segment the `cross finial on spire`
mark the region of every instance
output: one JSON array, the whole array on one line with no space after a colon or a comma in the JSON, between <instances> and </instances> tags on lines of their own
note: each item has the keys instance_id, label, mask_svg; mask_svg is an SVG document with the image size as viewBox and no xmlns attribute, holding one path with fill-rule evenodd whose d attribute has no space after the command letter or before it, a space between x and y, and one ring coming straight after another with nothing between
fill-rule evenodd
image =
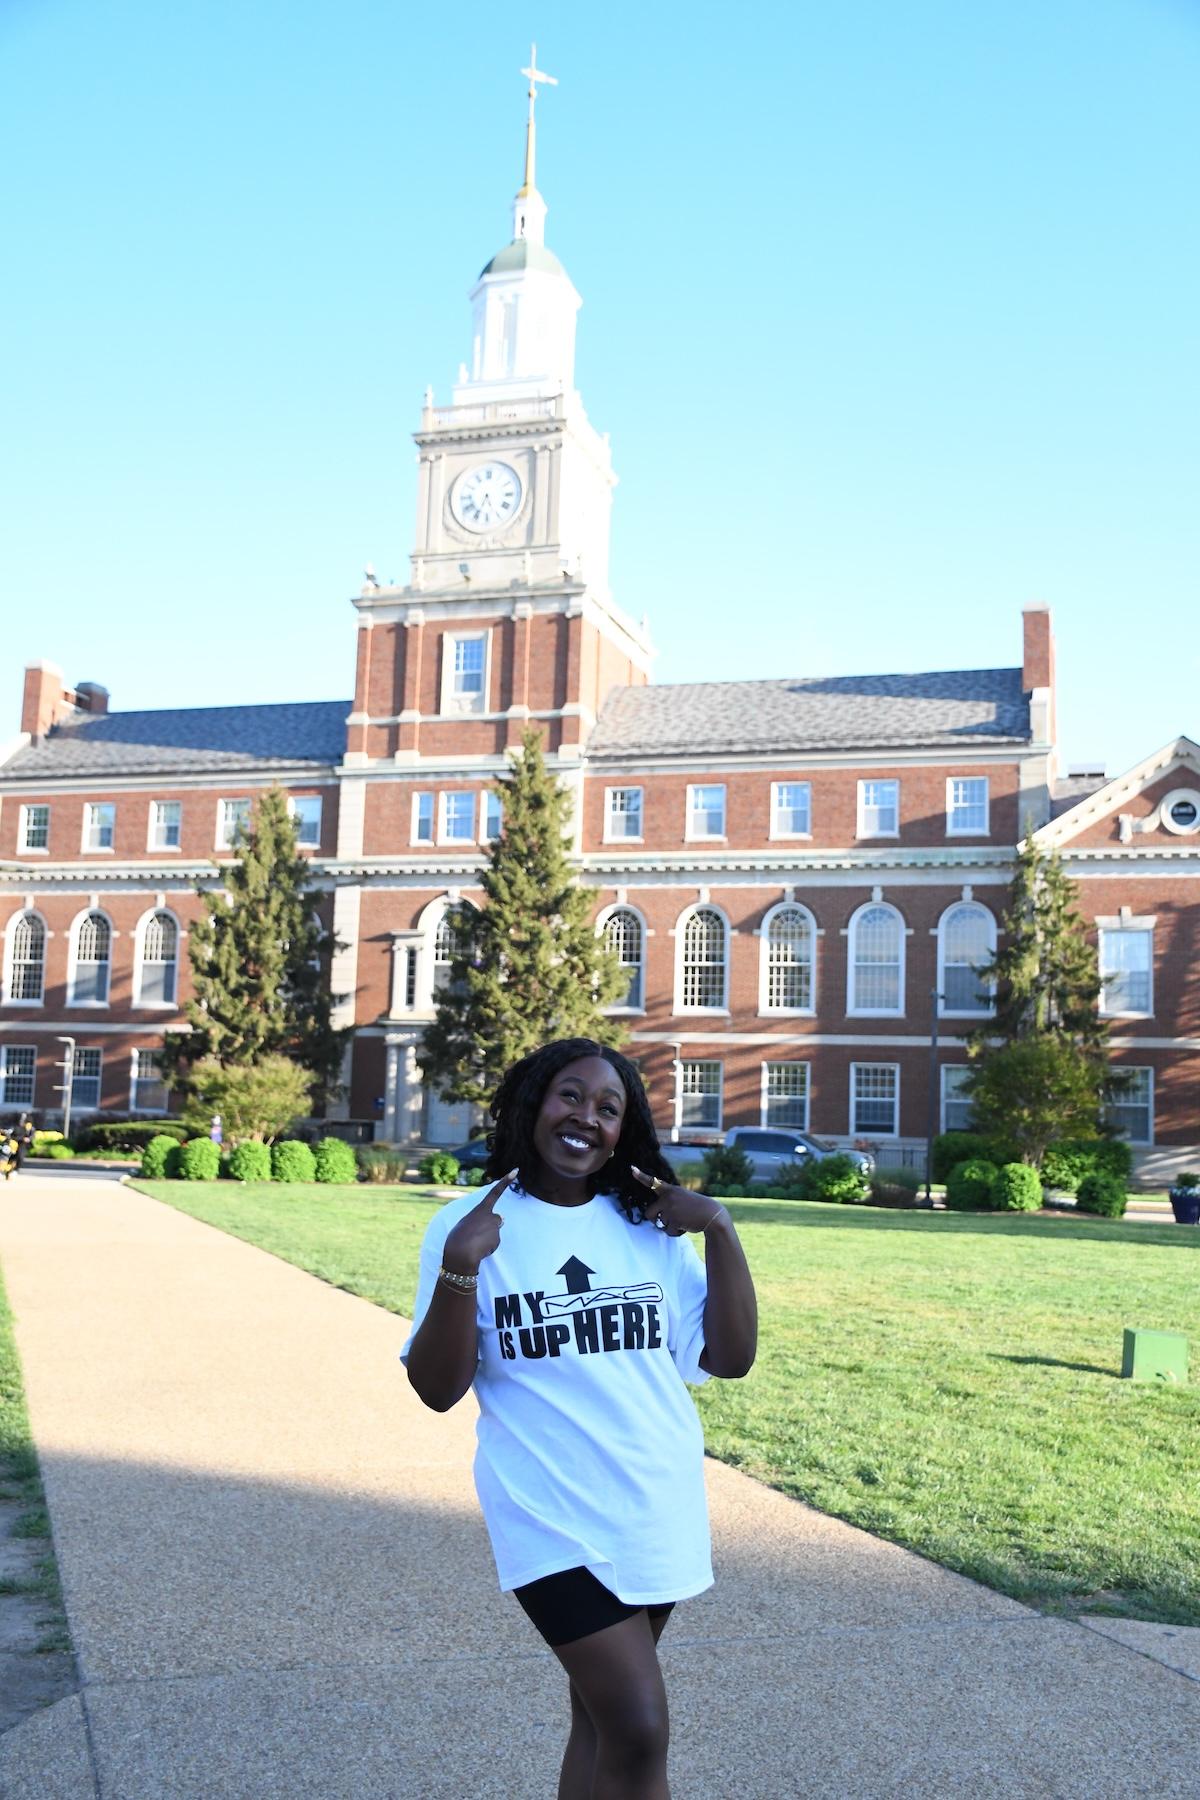
<instances>
[{"instance_id":1,"label":"cross finial on spire","mask_svg":"<svg viewBox=\"0 0 1200 1800\"><path fill-rule=\"evenodd\" d=\"M517 197L524 197L535 189L536 138L535 107L538 84L557 85L557 79L538 69L536 59L536 44L532 44L530 65L520 71L529 80L528 97L528 112L524 180Z\"/></svg>"}]
</instances>

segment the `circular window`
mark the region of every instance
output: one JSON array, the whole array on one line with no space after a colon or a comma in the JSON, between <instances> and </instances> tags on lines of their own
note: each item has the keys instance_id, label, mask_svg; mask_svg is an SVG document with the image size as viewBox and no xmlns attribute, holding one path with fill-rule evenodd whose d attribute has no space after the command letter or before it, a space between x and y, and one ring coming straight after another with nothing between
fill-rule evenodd
<instances>
[{"instance_id":1,"label":"circular window","mask_svg":"<svg viewBox=\"0 0 1200 1800\"><path fill-rule=\"evenodd\" d=\"M1184 835L1192 834L1200 830L1200 792L1190 789L1179 789L1168 793L1161 802L1159 811L1160 821L1163 827L1177 834Z\"/></svg>"}]
</instances>

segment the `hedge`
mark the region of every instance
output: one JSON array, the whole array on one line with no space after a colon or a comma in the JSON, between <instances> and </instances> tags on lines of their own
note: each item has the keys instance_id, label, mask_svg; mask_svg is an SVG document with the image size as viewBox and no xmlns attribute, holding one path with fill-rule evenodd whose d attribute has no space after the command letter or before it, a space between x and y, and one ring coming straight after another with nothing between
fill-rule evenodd
<instances>
[{"instance_id":1,"label":"hedge","mask_svg":"<svg viewBox=\"0 0 1200 1800\"><path fill-rule=\"evenodd\" d=\"M1081 1179L1076 1198L1078 1211L1111 1218L1123 1218L1127 1202L1127 1195L1124 1183L1119 1177L1101 1170L1093 1170Z\"/></svg>"},{"instance_id":2,"label":"hedge","mask_svg":"<svg viewBox=\"0 0 1200 1800\"><path fill-rule=\"evenodd\" d=\"M1013 1162L1004 1165L995 1176L989 1191L989 1203L995 1210L1029 1212L1040 1210L1042 1203L1042 1185L1037 1172L1030 1164Z\"/></svg>"},{"instance_id":3,"label":"hedge","mask_svg":"<svg viewBox=\"0 0 1200 1800\"><path fill-rule=\"evenodd\" d=\"M177 1167L180 1147L178 1139L164 1133L153 1137L142 1152L141 1173L146 1179L159 1180L167 1177L170 1173L169 1164L173 1159Z\"/></svg>"},{"instance_id":4,"label":"hedge","mask_svg":"<svg viewBox=\"0 0 1200 1800\"><path fill-rule=\"evenodd\" d=\"M178 1178L188 1181L212 1181L217 1179L220 1172L221 1152L219 1146L208 1137L197 1137L182 1145L178 1152Z\"/></svg>"},{"instance_id":5,"label":"hedge","mask_svg":"<svg viewBox=\"0 0 1200 1800\"><path fill-rule=\"evenodd\" d=\"M271 1180L272 1172L270 1145L257 1140L247 1140L235 1146L229 1154L225 1167L227 1177L242 1182L265 1182Z\"/></svg>"},{"instance_id":6,"label":"hedge","mask_svg":"<svg viewBox=\"0 0 1200 1800\"><path fill-rule=\"evenodd\" d=\"M326 1136L318 1143L315 1153L315 1178L318 1183L341 1184L354 1184L358 1177L358 1166L353 1146L339 1138Z\"/></svg>"},{"instance_id":7,"label":"hedge","mask_svg":"<svg viewBox=\"0 0 1200 1800\"><path fill-rule=\"evenodd\" d=\"M1132 1175L1132 1152L1127 1142L1121 1139L1096 1139L1092 1140L1067 1140L1050 1146L1043 1157L1042 1176L1046 1186L1075 1193L1086 1176L1096 1172L1112 1176L1125 1185Z\"/></svg>"},{"instance_id":8,"label":"hedge","mask_svg":"<svg viewBox=\"0 0 1200 1800\"><path fill-rule=\"evenodd\" d=\"M108 1121L92 1123L82 1128L73 1139L76 1150L107 1149L143 1150L156 1136L170 1136L178 1142L185 1141L188 1134L184 1124L166 1120L128 1120L115 1122Z\"/></svg>"},{"instance_id":9,"label":"hedge","mask_svg":"<svg viewBox=\"0 0 1200 1800\"><path fill-rule=\"evenodd\" d=\"M931 1178L938 1182L947 1183L954 1168L964 1162L971 1160L984 1160L999 1166L1019 1160L1017 1145L1005 1140L967 1131L949 1131L934 1137Z\"/></svg>"},{"instance_id":10,"label":"hedge","mask_svg":"<svg viewBox=\"0 0 1200 1800\"><path fill-rule=\"evenodd\" d=\"M284 1140L271 1146L271 1163L272 1179L277 1182L292 1183L312 1183L315 1178L315 1158L312 1150L308 1144L293 1140Z\"/></svg>"},{"instance_id":11,"label":"hedge","mask_svg":"<svg viewBox=\"0 0 1200 1800\"><path fill-rule=\"evenodd\" d=\"M946 1200L948 1208L955 1210L979 1210L989 1206L991 1186L999 1172L995 1163L981 1157L974 1157L952 1167L946 1186Z\"/></svg>"},{"instance_id":12,"label":"hedge","mask_svg":"<svg viewBox=\"0 0 1200 1800\"><path fill-rule=\"evenodd\" d=\"M450 1185L456 1182L460 1166L457 1158L445 1151L435 1151L427 1154L421 1159L418 1166L420 1177L437 1185Z\"/></svg>"}]
</instances>

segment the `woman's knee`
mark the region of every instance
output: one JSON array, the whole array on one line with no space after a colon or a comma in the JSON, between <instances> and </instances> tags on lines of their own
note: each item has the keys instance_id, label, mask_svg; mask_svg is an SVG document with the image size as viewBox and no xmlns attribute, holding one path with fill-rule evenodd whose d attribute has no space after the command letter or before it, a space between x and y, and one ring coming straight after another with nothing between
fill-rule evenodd
<instances>
[{"instance_id":1,"label":"woman's knee","mask_svg":"<svg viewBox=\"0 0 1200 1800\"><path fill-rule=\"evenodd\" d=\"M623 1709L617 1717L606 1721L598 1730L598 1748L601 1759L610 1766L634 1770L650 1769L666 1761L669 1741L669 1721L665 1704L661 1704L647 1696L636 1705Z\"/></svg>"}]
</instances>

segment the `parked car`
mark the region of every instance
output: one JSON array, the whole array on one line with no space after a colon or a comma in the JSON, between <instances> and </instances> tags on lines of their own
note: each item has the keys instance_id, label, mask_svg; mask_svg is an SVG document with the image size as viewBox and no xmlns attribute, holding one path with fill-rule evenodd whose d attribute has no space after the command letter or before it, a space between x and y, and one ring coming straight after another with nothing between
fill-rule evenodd
<instances>
[{"instance_id":1,"label":"parked car","mask_svg":"<svg viewBox=\"0 0 1200 1800\"><path fill-rule=\"evenodd\" d=\"M487 1162L489 1153L486 1136L478 1136L461 1145L451 1148L448 1153L456 1158L459 1164L460 1175L471 1169L483 1169Z\"/></svg>"},{"instance_id":2,"label":"parked car","mask_svg":"<svg viewBox=\"0 0 1200 1800\"><path fill-rule=\"evenodd\" d=\"M724 1143L742 1150L750 1159L755 1179L769 1180L785 1166L799 1166L808 1161L818 1161L844 1153L859 1167L865 1177L874 1173L875 1161L869 1153L853 1150L842 1150L830 1141L791 1129L747 1127L735 1127L725 1133Z\"/></svg>"}]
</instances>

